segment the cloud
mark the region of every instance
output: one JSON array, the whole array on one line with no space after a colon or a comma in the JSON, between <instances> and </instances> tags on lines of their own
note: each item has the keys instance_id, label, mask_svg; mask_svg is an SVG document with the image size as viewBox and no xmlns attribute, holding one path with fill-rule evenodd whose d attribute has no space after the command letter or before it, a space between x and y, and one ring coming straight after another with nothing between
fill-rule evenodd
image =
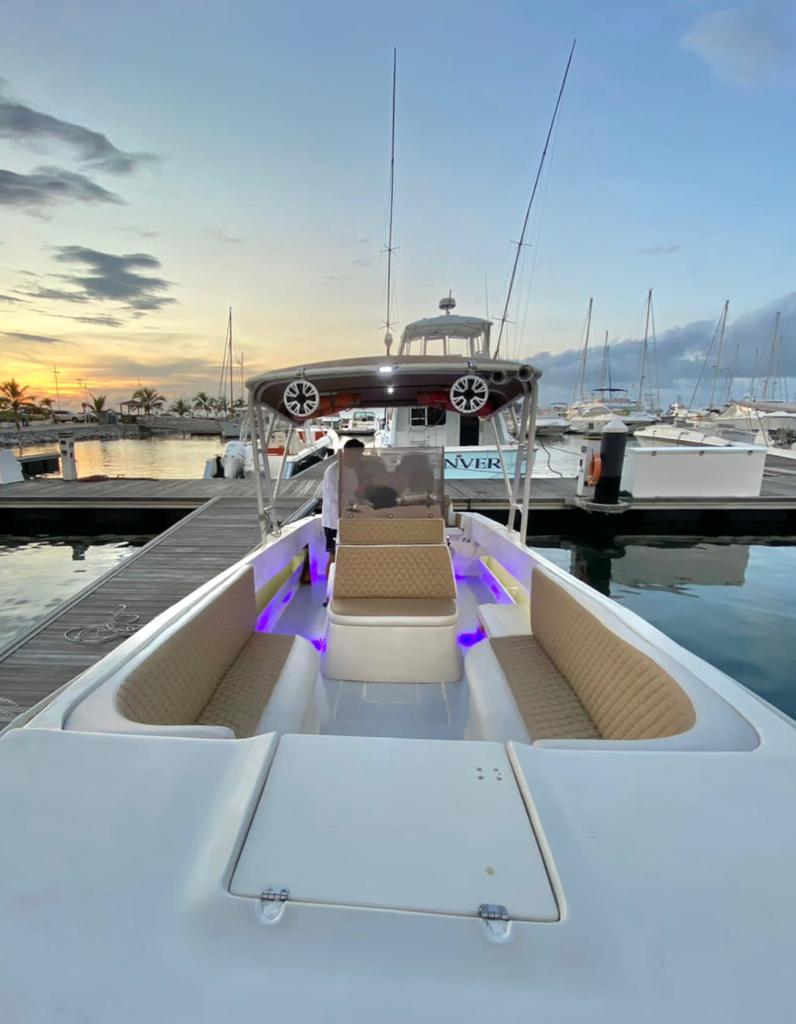
<instances>
[{"instance_id":1,"label":"cloud","mask_svg":"<svg viewBox=\"0 0 796 1024\"><path fill-rule=\"evenodd\" d=\"M786 340L781 347L778 374L796 379L796 348L786 343L796 335L796 292L764 307L738 317L727 325L717 394L726 394L728 372L734 360L735 394L740 396L748 389L751 379L757 377L758 387L767 368L775 313L781 310L781 337ZM687 402L701 373L701 383L697 401L707 402L713 370L702 367L716 327L719 309L714 317L675 327L660 333L654 346L650 346L650 366L647 389L654 390L656 371L665 404L679 394ZM573 348L560 353L538 352L527 358L542 370L543 402L568 401L578 378L581 350ZM637 396L641 351L641 338L627 338L610 345L611 378L613 386L627 388L631 399ZM601 384L602 345L596 344L589 349L585 387L589 390Z\"/></svg>"},{"instance_id":2,"label":"cloud","mask_svg":"<svg viewBox=\"0 0 796 1024\"><path fill-rule=\"evenodd\" d=\"M352 261L352 265L358 268L367 268L373 265L370 260L362 258L357 258Z\"/></svg>"},{"instance_id":3,"label":"cloud","mask_svg":"<svg viewBox=\"0 0 796 1024\"><path fill-rule=\"evenodd\" d=\"M17 332L5 332L0 332L2 336L19 342L41 344L59 344L64 343L62 338Z\"/></svg>"},{"instance_id":4,"label":"cloud","mask_svg":"<svg viewBox=\"0 0 796 1024\"><path fill-rule=\"evenodd\" d=\"M30 174L20 174L0 169L0 205L15 207L31 213L40 213L56 203L71 200L89 203L123 203L120 197L106 190L84 175L55 167L40 167Z\"/></svg>"},{"instance_id":5,"label":"cloud","mask_svg":"<svg viewBox=\"0 0 796 1024\"><path fill-rule=\"evenodd\" d=\"M56 246L54 259L59 263L75 265L77 272L50 275L64 282L66 287L37 286L24 294L34 298L83 304L92 301L114 301L122 304L122 308L139 315L162 307L175 301L167 293L170 283L160 276L140 273L139 270L158 270L162 265L156 257L146 253L115 255L76 245Z\"/></svg>"},{"instance_id":6,"label":"cloud","mask_svg":"<svg viewBox=\"0 0 796 1024\"><path fill-rule=\"evenodd\" d=\"M237 236L229 234L222 228L215 226L209 226L205 228L205 233L211 238L216 241L227 244L238 244L245 241L244 236Z\"/></svg>"},{"instance_id":7,"label":"cloud","mask_svg":"<svg viewBox=\"0 0 796 1024\"><path fill-rule=\"evenodd\" d=\"M117 328L124 325L124 321L110 316L93 316L79 317L69 318L77 322L92 325L100 325Z\"/></svg>"},{"instance_id":8,"label":"cloud","mask_svg":"<svg viewBox=\"0 0 796 1024\"><path fill-rule=\"evenodd\" d=\"M680 246L676 244L669 245L658 245L641 248L636 250L636 255L655 255L670 254L679 251Z\"/></svg>"},{"instance_id":9,"label":"cloud","mask_svg":"<svg viewBox=\"0 0 796 1024\"><path fill-rule=\"evenodd\" d=\"M158 236L158 232L150 230L142 229L132 225L119 227L119 230L136 236L142 239L150 239Z\"/></svg>"},{"instance_id":10,"label":"cloud","mask_svg":"<svg viewBox=\"0 0 796 1024\"><path fill-rule=\"evenodd\" d=\"M703 59L719 79L741 85L750 85L762 82L791 67L794 54L794 28L792 16L782 7L763 4L759 7L733 10L721 10L701 15L681 41L684 48L693 52Z\"/></svg>"},{"instance_id":11,"label":"cloud","mask_svg":"<svg viewBox=\"0 0 796 1024\"><path fill-rule=\"evenodd\" d=\"M127 174L137 169L141 164L155 160L154 154L125 152L117 148L104 134L41 112L14 101L7 95L6 82L0 78L0 137L28 145L38 145L43 141L65 144L75 151L78 159L94 168L117 174Z\"/></svg>"},{"instance_id":12,"label":"cloud","mask_svg":"<svg viewBox=\"0 0 796 1024\"><path fill-rule=\"evenodd\" d=\"M19 298L3 294L0 294L0 303L15 304L20 303L23 301Z\"/></svg>"}]
</instances>

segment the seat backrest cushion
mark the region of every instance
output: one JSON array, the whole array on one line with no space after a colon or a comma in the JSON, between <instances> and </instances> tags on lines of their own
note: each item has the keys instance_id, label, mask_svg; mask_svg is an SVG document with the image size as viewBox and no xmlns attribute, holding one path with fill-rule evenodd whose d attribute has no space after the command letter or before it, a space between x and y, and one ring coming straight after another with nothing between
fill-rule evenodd
<instances>
[{"instance_id":1,"label":"seat backrest cushion","mask_svg":"<svg viewBox=\"0 0 796 1024\"><path fill-rule=\"evenodd\" d=\"M188 725L196 722L223 677L254 630L256 615L253 570L249 568L224 587L222 591L194 610L183 624L135 667L117 691L115 701L117 710L132 721L154 725Z\"/></svg>"},{"instance_id":2,"label":"seat backrest cushion","mask_svg":"<svg viewBox=\"0 0 796 1024\"><path fill-rule=\"evenodd\" d=\"M441 518L409 519L397 518L387 519L354 518L342 517L339 522L338 540L340 544L353 545L430 544L443 544L445 540L445 524Z\"/></svg>"},{"instance_id":3,"label":"seat backrest cushion","mask_svg":"<svg viewBox=\"0 0 796 1024\"><path fill-rule=\"evenodd\" d=\"M392 545L388 546L342 545L337 550L334 590L334 598L360 598L379 599L402 598L441 598L454 599L456 595L455 579L447 545Z\"/></svg>"},{"instance_id":4,"label":"seat backrest cushion","mask_svg":"<svg viewBox=\"0 0 796 1024\"><path fill-rule=\"evenodd\" d=\"M660 738L684 732L695 724L695 713L691 700L675 679L650 657L620 637L594 615L549 574L537 565L533 572L531 596L531 623L534 637L568 682L595 723L604 739L623 740Z\"/></svg>"}]
</instances>

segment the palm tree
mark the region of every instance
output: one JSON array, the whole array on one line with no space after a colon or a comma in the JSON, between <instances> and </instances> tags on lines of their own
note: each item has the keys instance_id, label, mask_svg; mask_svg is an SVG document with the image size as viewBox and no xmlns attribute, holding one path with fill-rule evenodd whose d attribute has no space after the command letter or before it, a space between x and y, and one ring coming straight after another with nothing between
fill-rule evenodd
<instances>
[{"instance_id":1,"label":"palm tree","mask_svg":"<svg viewBox=\"0 0 796 1024\"><path fill-rule=\"evenodd\" d=\"M107 395L101 395L97 396L90 394L91 401L88 405L87 408L95 414L98 423L103 422L106 415L106 405Z\"/></svg>"},{"instance_id":2,"label":"palm tree","mask_svg":"<svg viewBox=\"0 0 796 1024\"><path fill-rule=\"evenodd\" d=\"M24 411L30 411L35 407L34 396L25 394L29 386L20 386L13 377L12 379L0 384L0 404L12 412L17 426L19 426L21 416Z\"/></svg>"},{"instance_id":3,"label":"palm tree","mask_svg":"<svg viewBox=\"0 0 796 1024\"><path fill-rule=\"evenodd\" d=\"M166 398L158 393L155 388L145 387L140 387L133 392L132 399L136 404L137 408L142 409L145 415L151 414L154 409L159 409L166 402Z\"/></svg>"},{"instance_id":4,"label":"palm tree","mask_svg":"<svg viewBox=\"0 0 796 1024\"><path fill-rule=\"evenodd\" d=\"M172 405L170 411L181 418L191 413L191 405L181 398L176 400Z\"/></svg>"},{"instance_id":5,"label":"palm tree","mask_svg":"<svg viewBox=\"0 0 796 1024\"><path fill-rule=\"evenodd\" d=\"M54 400L48 397L43 399L39 402L39 406L42 412L50 416L54 420L53 410Z\"/></svg>"},{"instance_id":6,"label":"palm tree","mask_svg":"<svg viewBox=\"0 0 796 1024\"><path fill-rule=\"evenodd\" d=\"M204 392L198 392L193 399L193 409L204 412L205 417L209 417L209 414L212 409L213 400Z\"/></svg>"}]
</instances>

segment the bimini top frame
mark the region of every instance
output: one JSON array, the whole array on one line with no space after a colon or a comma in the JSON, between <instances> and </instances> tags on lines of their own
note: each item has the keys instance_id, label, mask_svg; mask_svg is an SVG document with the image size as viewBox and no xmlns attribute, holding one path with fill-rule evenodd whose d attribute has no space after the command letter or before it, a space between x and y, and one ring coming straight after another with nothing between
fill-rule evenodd
<instances>
[{"instance_id":1,"label":"bimini top frame","mask_svg":"<svg viewBox=\"0 0 796 1024\"><path fill-rule=\"evenodd\" d=\"M274 509L285 466L284 458L275 484L271 479L266 452L276 421L283 418L290 425L286 453L294 430L312 419L352 408L375 408L423 405L447 409L461 415L475 415L492 422L507 493L510 529L514 529L518 512L522 537L527 531L531 476L522 470L533 451L540 371L529 364L490 358L471 358L463 356L403 356L391 358L383 356L354 358L297 366L266 372L247 381L259 518L263 538L280 531ZM513 474L509 474L497 431L494 427L495 418L516 402L522 406L517 433L518 448Z\"/></svg>"}]
</instances>

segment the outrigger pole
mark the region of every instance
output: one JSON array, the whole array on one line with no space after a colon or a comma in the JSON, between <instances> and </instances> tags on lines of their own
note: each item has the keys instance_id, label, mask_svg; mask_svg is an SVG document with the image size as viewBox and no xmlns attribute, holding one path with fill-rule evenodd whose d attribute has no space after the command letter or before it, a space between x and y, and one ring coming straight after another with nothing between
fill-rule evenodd
<instances>
[{"instance_id":1,"label":"outrigger pole","mask_svg":"<svg viewBox=\"0 0 796 1024\"><path fill-rule=\"evenodd\" d=\"M517 250L515 255L499 330L495 353L495 358L499 357L501 340L508 317L508 311L522 248L525 244L525 240L530 214L541 176L565 87L574 53L576 40L573 41L552 116L527 207L519 240L516 244Z\"/></svg>"},{"instance_id":2,"label":"outrigger pole","mask_svg":"<svg viewBox=\"0 0 796 1024\"><path fill-rule=\"evenodd\" d=\"M389 215L388 238L386 249L387 257L386 315L385 326L385 337L384 341L388 356L393 340L391 330L392 326L391 317L391 271L392 255L394 251L393 242L394 185L395 169L395 140L396 104L397 49L394 48L393 59L392 94L391 143L389 200Z\"/></svg>"}]
</instances>

